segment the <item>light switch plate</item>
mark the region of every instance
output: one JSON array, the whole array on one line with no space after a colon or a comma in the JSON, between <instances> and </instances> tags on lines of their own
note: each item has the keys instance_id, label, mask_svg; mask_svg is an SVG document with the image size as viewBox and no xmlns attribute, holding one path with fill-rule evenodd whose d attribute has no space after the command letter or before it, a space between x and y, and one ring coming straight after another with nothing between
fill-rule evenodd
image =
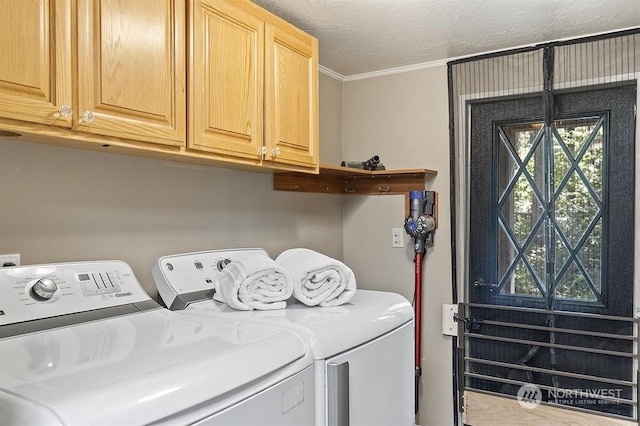
<instances>
[{"instance_id":1,"label":"light switch plate","mask_svg":"<svg viewBox=\"0 0 640 426\"><path fill-rule=\"evenodd\" d=\"M455 318L458 312L458 304L443 304L442 315L442 334L452 336L457 336L458 326Z\"/></svg>"}]
</instances>

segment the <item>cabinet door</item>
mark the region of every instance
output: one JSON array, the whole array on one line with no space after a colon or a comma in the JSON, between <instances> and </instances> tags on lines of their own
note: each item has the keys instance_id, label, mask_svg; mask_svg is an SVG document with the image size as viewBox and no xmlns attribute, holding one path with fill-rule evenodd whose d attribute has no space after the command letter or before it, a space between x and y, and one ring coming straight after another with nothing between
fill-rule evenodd
<instances>
[{"instance_id":1,"label":"cabinet door","mask_svg":"<svg viewBox=\"0 0 640 426\"><path fill-rule=\"evenodd\" d=\"M313 168L318 169L318 117L317 104L318 66L317 62L318 52L317 39L284 22L280 24L266 24L266 62L265 75L266 85L265 120L267 155L267 160Z\"/></svg>"},{"instance_id":2,"label":"cabinet door","mask_svg":"<svg viewBox=\"0 0 640 426\"><path fill-rule=\"evenodd\" d=\"M44 124L51 124L70 127L71 123L70 109L72 96L71 91L71 8L69 0L40 0L36 1L12 0L4 0L0 17L0 117Z\"/></svg>"},{"instance_id":3,"label":"cabinet door","mask_svg":"<svg viewBox=\"0 0 640 426\"><path fill-rule=\"evenodd\" d=\"M78 103L74 117L74 128L85 132L172 145L184 146L186 140L185 55L185 2L180 0L78 0Z\"/></svg>"},{"instance_id":4,"label":"cabinet door","mask_svg":"<svg viewBox=\"0 0 640 426\"><path fill-rule=\"evenodd\" d=\"M261 150L263 143L263 106L264 24L260 19L230 2L215 0L196 0L192 11L191 34L189 101L190 111L190 129L189 147L231 157L239 157L259 162L262 157Z\"/></svg>"}]
</instances>

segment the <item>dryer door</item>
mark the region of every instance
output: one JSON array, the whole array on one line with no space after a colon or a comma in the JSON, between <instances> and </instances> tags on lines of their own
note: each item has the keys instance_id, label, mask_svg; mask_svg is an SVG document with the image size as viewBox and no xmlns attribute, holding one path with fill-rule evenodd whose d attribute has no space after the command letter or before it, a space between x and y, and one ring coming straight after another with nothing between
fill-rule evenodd
<instances>
[{"instance_id":1,"label":"dryer door","mask_svg":"<svg viewBox=\"0 0 640 426\"><path fill-rule=\"evenodd\" d=\"M414 425L414 380L413 321L408 323L376 339L325 361L325 424L347 424L351 426L368 425Z\"/></svg>"}]
</instances>

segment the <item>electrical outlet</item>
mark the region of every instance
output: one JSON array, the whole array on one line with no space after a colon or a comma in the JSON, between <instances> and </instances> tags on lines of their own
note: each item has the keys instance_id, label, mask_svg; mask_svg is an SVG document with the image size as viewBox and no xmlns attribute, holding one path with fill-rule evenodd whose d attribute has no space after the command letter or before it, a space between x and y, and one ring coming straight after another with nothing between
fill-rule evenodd
<instances>
[{"instance_id":1,"label":"electrical outlet","mask_svg":"<svg viewBox=\"0 0 640 426\"><path fill-rule=\"evenodd\" d=\"M13 254L0 254L0 267L19 266L20 264L20 255L19 253L15 253Z\"/></svg>"},{"instance_id":2,"label":"electrical outlet","mask_svg":"<svg viewBox=\"0 0 640 426\"><path fill-rule=\"evenodd\" d=\"M404 232L403 228L392 228L392 248L400 248L404 247Z\"/></svg>"}]
</instances>

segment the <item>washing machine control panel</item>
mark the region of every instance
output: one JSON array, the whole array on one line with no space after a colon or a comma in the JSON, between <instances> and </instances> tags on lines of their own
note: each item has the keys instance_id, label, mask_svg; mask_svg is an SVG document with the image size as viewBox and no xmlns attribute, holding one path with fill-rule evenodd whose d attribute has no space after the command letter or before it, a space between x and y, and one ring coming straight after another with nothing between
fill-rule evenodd
<instances>
[{"instance_id":1,"label":"washing machine control panel","mask_svg":"<svg viewBox=\"0 0 640 426\"><path fill-rule=\"evenodd\" d=\"M138 282L129 265L121 261L94 262L62 263L0 268L0 326L4 325L105 308L151 300Z\"/></svg>"}]
</instances>

